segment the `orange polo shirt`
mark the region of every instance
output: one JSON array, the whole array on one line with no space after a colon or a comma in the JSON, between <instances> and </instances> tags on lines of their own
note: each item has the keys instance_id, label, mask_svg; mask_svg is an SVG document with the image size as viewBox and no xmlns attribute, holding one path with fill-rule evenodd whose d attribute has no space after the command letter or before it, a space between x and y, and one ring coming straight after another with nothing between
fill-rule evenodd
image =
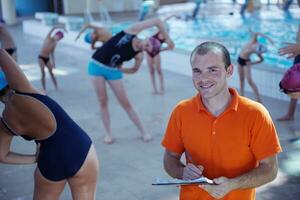
<instances>
[{"instance_id":1,"label":"orange polo shirt","mask_svg":"<svg viewBox=\"0 0 300 200\"><path fill-rule=\"evenodd\" d=\"M217 117L208 112L204 106L199 95L179 103L172 112L162 144L169 151L181 154L187 151L191 156L194 164L204 166L204 176L213 179L222 176L230 178L236 177L245 173L258 166L258 161L278 153L281 149L275 127L269 114L265 107L256 102L238 95L237 91L233 89L229 89L232 99L227 109ZM182 186L180 193L180 200L214 200L207 192L197 186ZM255 200L255 189L241 189L232 191L225 196L223 200Z\"/></svg>"}]
</instances>

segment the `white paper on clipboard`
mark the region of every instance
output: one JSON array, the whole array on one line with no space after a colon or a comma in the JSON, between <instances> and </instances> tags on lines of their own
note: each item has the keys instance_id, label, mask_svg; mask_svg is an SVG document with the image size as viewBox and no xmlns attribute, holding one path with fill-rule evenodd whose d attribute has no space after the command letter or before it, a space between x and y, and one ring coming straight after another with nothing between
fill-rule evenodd
<instances>
[{"instance_id":1,"label":"white paper on clipboard","mask_svg":"<svg viewBox=\"0 0 300 200\"><path fill-rule=\"evenodd\" d=\"M201 177L201 178L190 180L174 179L168 180L156 178L156 180L151 184L154 185L183 185L200 184L216 184L213 181L205 177Z\"/></svg>"}]
</instances>

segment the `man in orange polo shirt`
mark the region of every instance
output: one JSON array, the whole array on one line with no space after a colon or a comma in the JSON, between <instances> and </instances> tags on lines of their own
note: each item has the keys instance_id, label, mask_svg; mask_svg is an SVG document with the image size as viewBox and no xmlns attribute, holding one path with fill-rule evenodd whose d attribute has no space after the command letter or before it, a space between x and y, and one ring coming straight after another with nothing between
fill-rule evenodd
<instances>
[{"instance_id":1,"label":"man in orange polo shirt","mask_svg":"<svg viewBox=\"0 0 300 200\"><path fill-rule=\"evenodd\" d=\"M273 122L267 110L261 104L239 95L236 90L228 87L227 80L233 73L233 68L228 51L223 45L213 42L206 42L201 44L192 52L191 59L193 84L198 91L196 96L180 102L172 112L162 144L166 148L164 158L164 167L167 173L174 178L192 180L204 176L213 180L216 185L197 185L181 186L180 200L210 200L214 199L235 200L255 200L255 188L276 179L278 169L276 153L282 152ZM185 152L186 164L179 161Z\"/></svg>"}]
</instances>

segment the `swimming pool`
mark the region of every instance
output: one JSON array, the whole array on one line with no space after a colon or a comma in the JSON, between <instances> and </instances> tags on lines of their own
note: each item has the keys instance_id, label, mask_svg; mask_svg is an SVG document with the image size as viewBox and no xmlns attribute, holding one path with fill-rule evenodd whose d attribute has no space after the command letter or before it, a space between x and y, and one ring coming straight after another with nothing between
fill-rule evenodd
<instances>
[{"instance_id":1,"label":"swimming pool","mask_svg":"<svg viewBox=\"0 0 300 200\"><path fill-rule=\"evenodd\" d=\"M242 46L250 39L249 26L252 30L261 32L269 36L276 44L272 45L267 41L266 43L268 47L268 52L264 54L265 62L268 65L281 68L289 68L292 64L292 60L278 55L278 49L283 46L283 42L295 42L299 22L295 19L290 18L288 19L258 19L244 20L238 16L232 16L228 15L226 16L220 16L212 17L195 21L189 21L187 22L179 20L170 20L168 23L170 27L170 34L175 43L176 48L191 51L198 44L205 40L209 40L218 41L225 45L231 53L232 59L237 59L237 58Z\"/></svg>"},{"instance_id":2,"label":"swimming pool","mask_svg":"<svg viewBox=\"0 0 300 200\"><path fill-rule=\"evenodd\" d=\"M187 21L175 19L168 20L168 25L170 29L170 36L174 41L176 49L184 50L189 52L193 50L195 46L206 40L218 41L225 45L229 50L233 60L236 60L240 51L242 46L250 39L249 26L255 31L261 32L269 36L276 43L272 46L268 41L264 41L268 47L268 52L264 54L265 61L266 65L274 67L285 68L283 69L289 68L294 61L278 55L278 49L283 46L283 42L290 42L294 43L296 39L296 33L298 29L298 23L300 23L300 17L298 16L294 17L285 15L283 12L270 11L268 12L263 12L258 16L246 19L241 18L239 14L233 15L225 15L207 16L207 17L192 21ZM113 33L115 33L130 25L130 23L115 24L111 29ZM252 59L256 59L254 56Z\"/></svg>"}]
</instances>

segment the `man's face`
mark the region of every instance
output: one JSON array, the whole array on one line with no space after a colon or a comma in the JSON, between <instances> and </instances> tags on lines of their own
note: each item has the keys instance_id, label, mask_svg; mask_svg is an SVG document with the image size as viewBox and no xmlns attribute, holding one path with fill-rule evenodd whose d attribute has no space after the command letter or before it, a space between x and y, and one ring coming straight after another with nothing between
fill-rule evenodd
<instances>
[{"instance_id":1,"label":"man's face","mask_svg":"<svg viewBox=\"0 0 300 200\"><path fill-rule=\"evenodd\" d=\"M227 82L226 80L232 73L233 66L229 66L226 72L225 65L221 53L208 52L208 53L204 55L200 55L196 54L192 59L192 77L195 88L198 90L202 97L208 99L212 98L216 96L226 89L227 91Z\"/></svg>"}]
</instances>

